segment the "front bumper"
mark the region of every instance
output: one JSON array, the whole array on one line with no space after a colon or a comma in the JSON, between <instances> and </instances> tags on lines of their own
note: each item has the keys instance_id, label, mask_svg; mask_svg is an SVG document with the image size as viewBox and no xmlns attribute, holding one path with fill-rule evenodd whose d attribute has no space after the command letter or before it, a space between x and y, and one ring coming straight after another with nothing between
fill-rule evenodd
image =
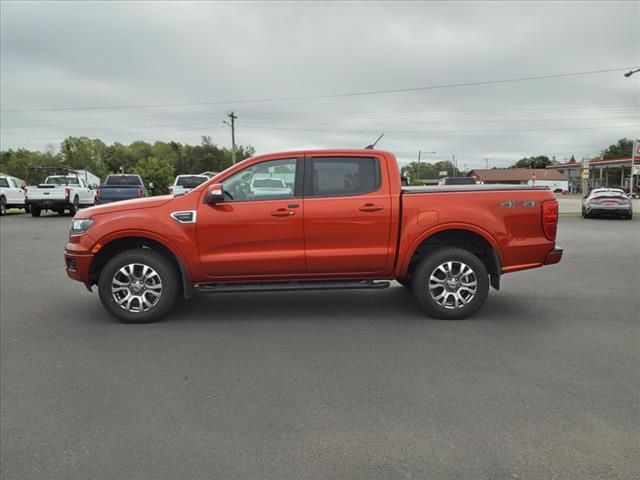
<instances>
[{"instance_id":1,"label":"front bumper","mask_svg":"<svg viewBox=\"0 0 640 480\"><path fill-rule=\"evenodd\" d=\"M95 255L91 250L96 243L86 232L85 234L71 237L69 241L65 246L64 254L65 264L65 269L68 276L73 279L85 283L90 282L90 267Z\"/></svg>"},{"instance_id":2,"label":"front bumper","mask_svg":"<svg viewBox=\"0 0 640 480\"><path fill-rule=\"evenodd\" d=\"M559 263L562 257L563 253L563 249L560 247L556 247L548 253L545 259L544 264L545 265L549 265Z\"/></svg>"}]
</instances>

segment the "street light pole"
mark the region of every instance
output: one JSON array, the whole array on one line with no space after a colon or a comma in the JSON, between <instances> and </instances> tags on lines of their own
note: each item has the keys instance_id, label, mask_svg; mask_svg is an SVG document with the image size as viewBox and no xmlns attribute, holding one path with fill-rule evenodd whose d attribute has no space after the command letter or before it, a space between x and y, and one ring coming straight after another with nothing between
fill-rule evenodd
<instances>
[{"instance_id":1,"label":"street light pole","mask_svg":"<svg viewBox=\"0 0 640 480\"><path fill-rule=\"evenodd\" d=\"M418 156L418 160L416 176L416 180L419 180L420 176L420 169L421 155L422 153L429 154L436 154L436 152L434 151L428 152L424 152L420 150L419 149Z\"/></svg>"}]
</instances>

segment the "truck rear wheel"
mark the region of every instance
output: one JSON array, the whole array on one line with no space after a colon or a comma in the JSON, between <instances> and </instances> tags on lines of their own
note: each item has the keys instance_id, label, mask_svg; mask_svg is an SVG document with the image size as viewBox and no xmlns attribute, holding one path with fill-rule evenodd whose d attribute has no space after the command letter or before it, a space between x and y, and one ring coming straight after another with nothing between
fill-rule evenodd
<instances>
[{"instance_id":1,"label":"truck rear wheel","mask_svg":"<svg viewBox=\"0 0 640 480\"><path fill-rule=\"evenodd\" d=\"M427 313L436 318L450 320L464 319L476 312L484 303L487 297L490 285L488 272L483 262L475 254L460 248L449 247L436 250L422 258L417 264L412 277L414 294Z\"/></svg>"},{"instance_id":2,"label":"truck rear wheel","mask_svg":"<svg viewBox=\"0 0 640 480\"><path fill-rule=\"evenodd\" d=\"M140 248L125 251L112 258L105 266L100 275L98 287L99 296L103 305L110 313L121 321L127 323L148 323L157 321L169 311L176 302L179 292L178 273L169 259L153 250Z\"/></svg>"},{"instance_id":3,"label":"truck rear wheel","mask_svg":"<svg viewBox=\"0 0 640 480\"><path fill-rule=\"evenodd\" d=\"M6 213L6 200L4 196L3 196L1 197L0 198L0 216L5 215Z\"/></svg>"},{"instance_id":4,"label":"truck rear wheel","mask_svg":"<svg viewBox=\"0 0 640 480\"><path fill-rule=\"evenodd\" d=\"M79 209L79 200L77 196L75 196L72 204L69 208L69 214L72 216L74 216L77 212Z\"/></svg>"},{"instance_id":5,"label":"truck rear wheel","mask_svg":"<svg viewBox=\"0 0 640 480\"><path fill-rule=\"evenodd\" d=\"M41 213L41 211L40 207L37 207L33 206L30 208L31 214L34 217L40 217Z\"/></svg>"}]
</instances>

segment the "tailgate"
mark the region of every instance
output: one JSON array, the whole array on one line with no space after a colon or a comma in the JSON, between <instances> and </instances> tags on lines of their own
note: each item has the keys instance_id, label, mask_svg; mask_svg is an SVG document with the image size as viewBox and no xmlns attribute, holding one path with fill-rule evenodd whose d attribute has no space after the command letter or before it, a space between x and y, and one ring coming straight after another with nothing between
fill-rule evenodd
<instances>
[{"instance_id":1,"label":"tailgate","mask_svg":"<svg viewBox=\"0 0 640 480\"><path fill-rule=\"evenodd\" d=\"M117 200L131 199L139 197L139 191L138 187L124 186L119 186L115 185L113 186L103 186L98 189L100 199Z\"/></svg>"},{"instance_id":2,"label":"tailgate","mask_svg":"<svg viewBox=\"0 0 640 480\"><path fill-rule=\"evenodd\" d=\"M30 200L38 200L42 199L57 200L65 200L65 192L64 188L56 187L37 187L35 188L27 188L27 195Z\"/></svg>"}]
</instances>

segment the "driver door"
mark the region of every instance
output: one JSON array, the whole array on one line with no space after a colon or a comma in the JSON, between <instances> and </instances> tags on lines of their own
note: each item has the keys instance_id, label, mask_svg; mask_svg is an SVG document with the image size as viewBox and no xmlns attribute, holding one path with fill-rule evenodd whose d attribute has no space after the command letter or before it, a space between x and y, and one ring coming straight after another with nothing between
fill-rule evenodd
<instances>
[{"instance_id":1,"label":"driver door","mask_svg":"<svg viewBox=\"0 0 640 480\"><path fill-rule=\"evenodd\" d=\"M303 158L284 158L263 161L249 166L221 182L226 195L224 201L214 205L203 203L199 205L197 217L197 235L201 264L207 275L227 280L235 278L239 280L249 277L255 278L270 277L287 274L306 273L304 246L302 182Z\"/></svg>"}]
</instances>

